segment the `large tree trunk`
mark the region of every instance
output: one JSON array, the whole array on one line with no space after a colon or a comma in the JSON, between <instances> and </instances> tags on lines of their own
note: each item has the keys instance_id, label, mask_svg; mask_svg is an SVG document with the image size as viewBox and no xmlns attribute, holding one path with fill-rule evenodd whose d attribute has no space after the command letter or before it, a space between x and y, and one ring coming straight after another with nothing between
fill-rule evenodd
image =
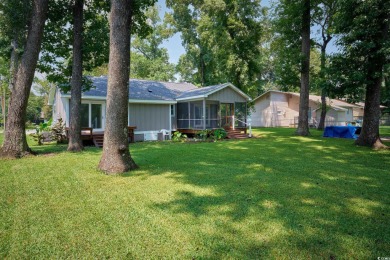
<instances>
[{"instance_id":1,"label":"large tree trunk","mask_svg":"<svg viewBox=\"0 0 390 260\"><path fill-rule=\"evenodd\" d=\"M72 70L71 89L70 112L70 121L69 136L68 151L72 151L75 152L83 150L83 146L81 138L81 117L80 113L81 107L82 83L82 41L83 19L83 0L76 0L74 5L73 14L74 24L73 31L74 35L73 44L73 65Z\"/></svg>"},{"instance_id":2,"label":"large tree trunk","mask_svg":"<svg viewBox=\"0 0 390 260\"><path fill-rule=\"evenodd\" d=\"M300 101L299 108L298 127L295 134L302 136L307 136L310 134L309 129L308 119L309 101L309 78L310 56L310 0L304 0L302 16L302 33L301 31L302 39L302 53L301 76Z\"/></svg>"},{"instance_id":3,"label":"large tree trunk","mask_svg":"<svg viewBox=\"0 0 390 260\"><path fill-rule=\"evenodd\" d=\"M372 51L373 54L369 56L367 61L368 65L367 78L365 105L363 119L363 124L361 132L358 138L355 142L356 145L373 147L375 149L388 148L381 141L379 133L379 123L381 114L380 107L380 99L381 85L383 81L383 70L385 63L385 56L381 53L381 49L385 47L384 45L388 40L389 22L390 14L383 12L383 16L378 19L382 22L381 33L377 35L375 42L376 46ZM379 10L386 10L385 5Z\"/></svg>"},{"instance_id":4,"label":"large tree trunk","mask_svg":"<svg viewBox=\"0 0 390 260\"><path fill-rule=\"evenodd\" d=\"M132 0L111 0L110 27L110 45L109 64L108 87L107 93L106 124L103 147L103 153L98 168L109 174L122 173L137 167L130 154L128 145L127 132L129 83L130 47L131 2Z\"/></svg>"},{"instance_id":5,"label":"large tree trunk","mask_svg":"<svg viewBox=\"0 0 390 260\"><path fill-rule=\"evenodd\" d=\"M18 69L15 82L15 85L10 98L8 112L8 119L6 127L3 146L0 152L0 156L18 158L31 151L26 141L25 124L26 110L30 91L39 55L48 6L48 0L35 0L33 2L31 22L28 31L27 39L23 54Z\"/></svg>"}]
</instances>

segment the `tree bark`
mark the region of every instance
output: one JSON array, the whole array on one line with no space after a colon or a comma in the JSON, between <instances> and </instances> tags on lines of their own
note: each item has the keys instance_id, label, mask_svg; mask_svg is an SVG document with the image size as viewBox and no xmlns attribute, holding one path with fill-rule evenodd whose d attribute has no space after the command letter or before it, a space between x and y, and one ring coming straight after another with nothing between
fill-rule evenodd
<instances>
[{"instance_id":1,"label":"tree bark","mask_svg":"<svg viewBox=\"0 0 390 260\"><path fill-rule=\"evenodd\" d=\"M308 119L309 101L309 79L310 57L310 0L304 0L303 4L302 21L302 29L301 33L302 39L302 53L301 76L300 101L299 108L298 127L295 134L302 136L307 136L310 134L309 129Z\"/></svg>"},{"instance_id":2,"label":"tree bark","mask_svg":"<svg viewBox=\"0 0 390 260\"><path fill-rule=\"evenodd\" d=\"M127 135L128 105L129 86L130 44L131 5L131 0L111 0L110 27L110 43L109 66L106 117L106 127L104 136L103 151L102 157L99 163L98 168L108 174L122 173L138 167L132 159L129 151Z\"/></svg>"},{"instance_id":3,"label":"tree bark","mask_svg":"<svg viewBox=\"0 0 390 260\"><path fill-rule=\"evenodd\" d=\"M325 126L325 122L327 110L326 97L326 90L324 86L322 86L321 93L321 111L320 120L319 124L317 128L319 130L323 130ZM323 81L325 73L326 51L327 43L325 40L323 44L321 47L321 65L320 72L321 76L320 76Z\"/></svg>"},{"instance_id":4,"label":"tree bark","mask_svg":"<svg viewBox=\"0 0 390 260\"><path fill-rule=\"evenodd\" d=\"M17 70L18 66L19 59L18 46L19 48L18 39L18 34L17 32L13 32L14 36L11 43L11 48L10 67L10 73L9 90L12 92L14 88Z\"/></svg>"},{"instance_id":5,"label":"tree bark","mask_svg":"<svg viewBox=\"0 0 390 260\"><path fill-rule=\"evenodd\" d=\"M356 145L363 146L368 146L376 149L389 148L381 142L379 132L379 123L381 114L380 107L380 99L381 85L383 81L383 70L386 60L385 56L381 52L382 48L385 48L384 44L388 41L389 23L390 15L383 11L382 16L377 20L382 22L380 32L374 39L376 46L367 60L368 68L367 74L366 95L362 129L358 138L355 142ZM383 6L378 10L386 10L385 6Z\"/></svg>"},{"instance_id":6,"label":"tree bark","mask_svg":"<svg viewBox=\"0 0 390 260\"><path fill-rule=\"evenodd\" d=\"M26 140L25 125L26 110L30 91L39 55L48 6L48 0L35 0L33 1L31 22L28 31L27 39L23 54L16 74L15 85L10 97L8 113L8 119L5 132L4 141L0 154L1 157L8 157L17 158L21 157L27 153L31 152Z\"/></svg>"},{"instance_id":7,"label":"tree bark","mask_svg":"<svg viewBox=\"0 0 390 260\"><path fill-rule=\"evenodd\" d=\"M83 146L81 138L81 117L80 113L81 107L82 83L82 72L83 68L82 63L82 47L83 15L83 0L76 0L73 8L73 17L74 21L73 30L74 35L73 44L73 63L72 70L71 89L70 112L69 141L67 151L77 152L83 150Z\"/></svg>"}]
</instances>

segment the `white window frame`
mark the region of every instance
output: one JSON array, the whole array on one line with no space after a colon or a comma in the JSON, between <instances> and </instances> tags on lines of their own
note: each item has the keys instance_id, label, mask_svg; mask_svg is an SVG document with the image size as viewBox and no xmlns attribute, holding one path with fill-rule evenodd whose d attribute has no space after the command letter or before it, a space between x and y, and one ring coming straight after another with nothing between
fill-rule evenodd
<instances>
[{"instance_id":1,"label":"white window frame","mask_svg":"<svg viewBox=\"0 0 390 260\"><path fill-rule=\"evenodd\" d=\"M92 104L102 105L101 106L101 111L102 119L101 117L102 123L101 122L102 126L101 128L93 128L93 130L100 131L104 131L105 127L106 106L106 103L101 101L88 101L84 100L80 103L83 104L87 104L88 106L88 123L89 127L92 127L92 120L91 116Z\"/></svg>"}]
</instances>

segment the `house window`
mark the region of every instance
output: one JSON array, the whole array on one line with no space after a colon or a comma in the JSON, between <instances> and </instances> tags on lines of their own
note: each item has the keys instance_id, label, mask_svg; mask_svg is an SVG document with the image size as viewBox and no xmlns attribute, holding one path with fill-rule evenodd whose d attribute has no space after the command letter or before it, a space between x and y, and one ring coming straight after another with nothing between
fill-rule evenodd
<instances>
[{"instance_id":1,"label":"house window","mask_svg":"<svg viewBox=\"0 0 390 260\"><path fill-rule=\"evenodd\" d=\"M282 116L283 115L283 111L279 110L278 109L277 114L278 116Z\"/></svg>"},{"instance_id":2,"label":"house window","mask_svg":"<svg viewBox=\"0 0 390 260\"><path fill-rule=\"evenodd\" d=\"M80 113L81 117L81 127L89 127L89 104L81 104L81 109Z\"/></svg>"},{"instance_id":3,"label":"house window","mask_svg":"<svg viewBox=\"0 0 390 260\"><path fill-rule=\"evenodd\" d=\"M99 129L103 128L103 104L93 103L82 103L81 106L80 117L81 115L81 127L91 127L95 129Z\"/></svg>"},{"instance_id":4,"label":"house window","mask_svg":"<svg viewBox=\"0 0 390 260\"><path fill-rule=\"evenodd\" d=\"M171 105L170 110L171 108L171 117L174 117L175 115L175 105Z\"/></svg>"}]
</instances>

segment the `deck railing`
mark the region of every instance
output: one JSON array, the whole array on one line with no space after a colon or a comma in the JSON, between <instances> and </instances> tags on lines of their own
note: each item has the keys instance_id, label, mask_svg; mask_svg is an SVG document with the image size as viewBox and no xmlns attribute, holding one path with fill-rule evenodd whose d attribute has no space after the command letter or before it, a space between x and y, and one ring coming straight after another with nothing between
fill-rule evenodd
<instances>
[{"instance_id":1,"label":"deck railing","mask_svg":"<svg viewBox=\"0 0 390 260\"><path fill-rule=\"evenodd\" d=\"M245 122L236 118L234 117L236 116L232 116L233 120L232 129L235 130L235 121L240 122L247 126L248 126L249 132L249 137L252 137L251 124L251 118L247 118L249 119L247 121L249 122Z\"/></svg>"}]
</instances>

